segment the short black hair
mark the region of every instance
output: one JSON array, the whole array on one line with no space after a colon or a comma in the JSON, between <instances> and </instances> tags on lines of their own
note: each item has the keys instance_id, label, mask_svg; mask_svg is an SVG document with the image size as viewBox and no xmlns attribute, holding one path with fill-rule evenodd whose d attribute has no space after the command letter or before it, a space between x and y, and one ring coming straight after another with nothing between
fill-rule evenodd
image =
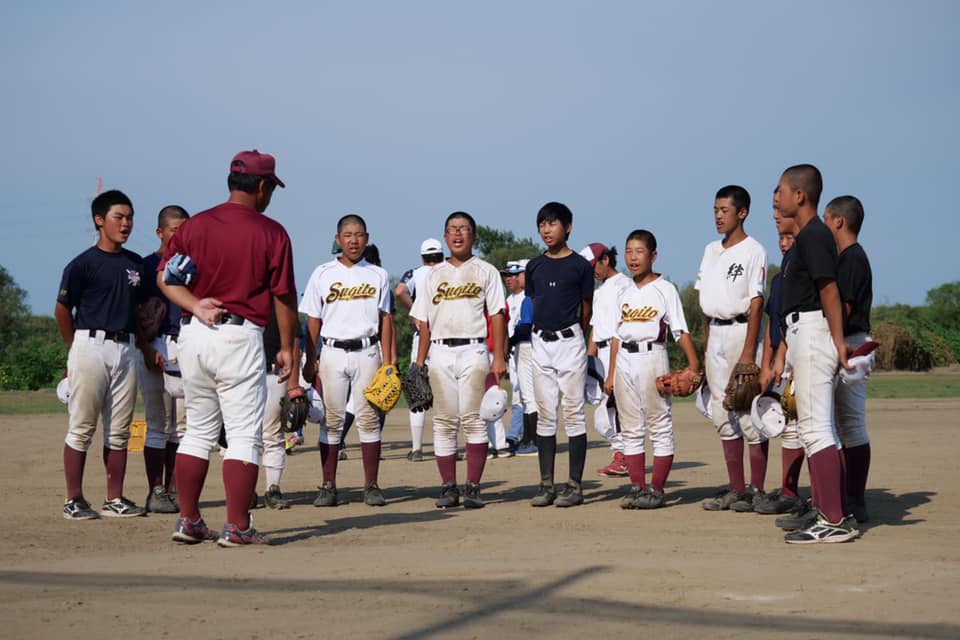
<instances>
[{"instance_id":1,"label":"short black hair","mask_svg":"<svg viewBox=\"0 0 960 640\"><path fill-rule=\"evenodd\" d=\"M573 215L571 211L565 204L557 202L549 202L542 206L537 215L536 221L538 227L543 222L559 221L562 225L566 226L573 223Z\"/></svg>"},{"instance_id":2,"label":"short black hair","mask_svg":"<svg viewBox=\"0 0 960 640\"><path fill-rule=\"evenodd\" d=\"M607 257L610 268L616 268L616 261L617 251L616 246L610 245L605 252L604 252L598 257L598 261L603 258Z\"/></svg>"},{"instance_id":3,"label":"short black hair","mask_svg":"<svg viewBox=\"0 0 960 640\"><path fill-rule=\"evenodd\" d=\"M783 176L792 188L803 191L813 207L817 208L823 187L822 176L818 168L810 164L798 164L790 167L783 172Z\"/></svg>"},{"instance_id":4,"label":"short black hair","mask_svg":"<svg viewBox=\"0 0 960 640\"><path fill-rule=\"evenodd\" d=\"M174 220L184 220L189 219L190 215L184 208L178 205L167 205L159 211L157 221L157 229L165 229L169 223Z\"/></svg>"},{"instance_id":5,"label":"short black hair","mask_svg":"<svg viewBox=\"0 0 960 640\"><path fill-rule=\"evenodd\" d=\"M276 182L269 176L260 176L236 172L231 172L228 177L228 189L231 191L240 191L249 194L255 193L261 181L266 181L269 185L276 186Z\"/></svg>"},{"instance_id":6,"label":"short black hair","mask_svg":"<svg viewBox=\"0 0 960 640\"><path fill-rule=\"evenodd\" d=\"M836 197L829 202L826 209L832 216L845 218L844 219L853 233L859 234L864 218L864 211L863 206L860 200L854 196L850 195Z\"/></svg>"},{"instance_id":7,"label":"short black hair","mask_svg":"<svg viewBox=\"0 0 960 640\"><path fill-rule=\"evenodd\" d=\"M91 203L91 212L94 223L98 228L100 227L96 223L95 217L105 217L111 208L116 205L125 205L131 207L131 214L133 210L132 202L129 197L119 190L108 190L96 196Z\"/></svg>"},{"instance_id":8,"label":"short black hair","mask_svg":"<svg viewBox=\"0 0 960 640\"><path fill-rule=\"evenodd\" d=\"M448 215L444 224L444 232L452 219L458 218L462 218L468 221L471 228L472 233L476 235L476 223L473 217L468 213L461 211L456 211Z\"/></svg>"},{"instance_id":9,"label":"short black hair","mask_svg":"<svg viewBox=\"0 0 960 640\"><path fill-rule=\"evenodd\" d=\"M737 212L744 209L749 212L751 200L748 191L743 187L736 185L728 185L721 188L716 194L715 199L730 198Z\"/></svg>"},{"instance_id":10,"label":"short black hair","mask_svg":"<svg viewBox=\"0 0 960 640\"><path fill-rule=\"evenodd\" d=\"M365 234L367 231L367 226L364 219L360 216L356 214L347 214L340 218L337 224L337 233L339 234L343 227L347 224L354 223L359 224L363 227Z\"/></svg>"},{"instance_id":11,"label":"short black hair","mask_svg":"<svg viewBox=\"0 0 960 640\"><path fill-rule=\"evenodd\" d=\"M371 243L366 246L362 257L368 262L377 266L381 266L381 261L379 249L376 245Z\"/></svg>"},{"instance_id":12,"label":"short black hair","mask_svg":"<svg viewBox=\"0 0 960 640\"><path fill-rule=\"evenodd\" d=\"M657 242L656 238L652 232L642 229L635 229L627 236L626 243L628 243L632 240L638 240L644 243L648 250L648 251L652 252L657 250ZM720 197L731 197L729 196L717 196Z\"/></svg>"}]
</instances>

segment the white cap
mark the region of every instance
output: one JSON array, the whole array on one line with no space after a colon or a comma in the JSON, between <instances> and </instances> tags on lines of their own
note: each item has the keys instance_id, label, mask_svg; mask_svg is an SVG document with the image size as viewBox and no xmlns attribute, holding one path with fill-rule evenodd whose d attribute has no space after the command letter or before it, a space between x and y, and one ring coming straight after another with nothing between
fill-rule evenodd
<instances>
[{"instance_id":1,"label":"white cap","mask_svg":"<svg viewBox=\"0 0 960 640\"><path fill-rule=\"evenodd\" d=\"M853 353L848 360L849 369L840 368L839 377L842 383L849 385L855 384L862 381L867 377L874 367L875 361L875 350L880 344L872 341L867 341L859 347Z\"/></svg>"},{"instance_id":2,"label":"white cap","mask_svg":"<svg viewBox=\"0 0 960 640\"><path fill-rule=\"evenodd\" d=\"M323 424L325 417L325 409L322 397L312 386L307 389L306 395L309 403L307 421L316 424Z\"/></svg>"},{"instance_id":3,"label":"white cap","mask_svg":"<svg viewBox=\"0 0 960 640\"><path fill-rule=\"evenodd\" d=\"M184 398L184 393L182 377L166 372L163 373L164 382L164 389L171 398L180 399Z\"/></svg>"},{"instance_id":4,"label":"white cap","mask_svg":"<svg viewBox=\"0 0 960 640\"><path fill-rule=\"evenodd\" d=\"M755 397L752 403L750 419L753 427L767 438L775 438L782 434L786 425L786 419L778 395L774 393L765 393Z\"/></svg>"},{"instance_id":5,"label":"white cap","mask_svg":"<svg viewBox=\"0 0 960 640\"><path fill-rule=\"evenodd\" d=\"M587 366L587 373L585 377L584 401L591 405L596 405L600 404L603 394L603 383L605 379L605 374L603 364L596 356L589 356Z\"/></svg>"},{"instance_id":6,"label":"white cap","mask_svg":"<svg viewBox=\"0 0 960 640\"><path fill-rule=\"evenodd\" d=\"M442 246L439 240L432 238L428 238L421 243L420 254L422 255L426 255L438 253L442 253Z\"/></svg>"},{"instance_id":7,"label":"white cap","mask_svg":"<svg viewBox=\"0 0 960 640\"><path fill-rule=\"evenodd\" d=\"M487 422L494 422L501 418L505 413L507 408L507 395L505 391L498 386L492 386L487 389L482 399L479 414L481 419Z\"/></svg>"},{"instance_id":8,"label":"white cap","mask_svg":"<svg viewBox=\"0 0 960 640\"><path fill-rule=\"evenodd\" d=\"M65 405L69 403L70 394L68 378L64 377L57 386L56 391L57 396L59 401Z\"/></svg>"}]
</instances>

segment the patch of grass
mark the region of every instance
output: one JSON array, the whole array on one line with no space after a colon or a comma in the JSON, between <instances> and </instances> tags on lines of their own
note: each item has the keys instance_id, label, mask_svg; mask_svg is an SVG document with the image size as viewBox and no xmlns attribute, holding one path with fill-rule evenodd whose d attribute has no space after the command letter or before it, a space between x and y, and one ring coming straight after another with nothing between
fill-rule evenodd
<instances>
[{"instance_id":1,"label":"patch of grass","mask_svg":"<svg viewBox=\"0 0 960 640\"><path fill-rule=\"evenodd\" d=\"M952 372L904 373L894 372L888 373L873 373L868 380L867 387L867 398L911 399L926 398L943 398L960 397L960 374Z\"/></svg>"},{"instance_id":2,"label":"patch of grass","mask_svg":"<svg viewBox=\"0 0 960 640\"><path fill-rule=\"evenodd\" d=\"M0 415L67 414L66 405L61 404L57 398L55 389L48 388L35 391L8 391L0 392Z\"/></svg>"}]
</instances>

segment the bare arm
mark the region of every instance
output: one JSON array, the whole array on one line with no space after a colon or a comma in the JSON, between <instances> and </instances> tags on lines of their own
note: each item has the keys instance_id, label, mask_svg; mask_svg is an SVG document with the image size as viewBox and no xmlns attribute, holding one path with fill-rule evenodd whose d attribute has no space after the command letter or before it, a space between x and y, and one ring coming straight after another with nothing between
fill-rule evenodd
<instances>
[{"instance_id":1,"label":"bare arm","mask_svg":"<svg viewBox=\"0 0 960 640\"><path fill-rule=\"evenodd\" d=\"M321 319L308 316L307 321L307 329L305 339L305 361L302 372L305 379L312 384L315 381L317 373L317 344L322 324Z\"/></svg>"},{"instance_id":2,"label":"bare arm","mask_svg":"<svg viewBox=\"0 0 960 640\"><path fill-rule=\"evenodd\" d=\"M418 350L416 357L416 364L423 367L431 344L431 334L429 322L420 323Z\"/></svg>"},{"instance_id":3,"label":"bare arm","mask_svg":"<svg viewBox=\"0 0 960 640\"><path fill-rule=\"evenodd\" d=\"M491 324L493 340L493 360L490 372L494 373L498 381L507 371L505 356L506 330L506 324L503 312L491 316Z\"/></svg>"},{"instance_id":4,"label":"bare arm","mask_svg":"<svg viewBox=\"0 0 960 640\"><path fill-rule=\"evenodd\" d=\"M169 285L164 282L163 272L158 272L157 277L157 284L166 298L191 314L205 324L214 325L226 311L221 302L214 298L197 299L186 286L178 285Z\"/></svg>"},{"instance_id":5,"label":"bare arm","mask_svg":"<svg viewBox=\"0 0 960 640\"><path fill-rule=\"evenodd\" d=\"M763 296L755 296L751 301L748 317L746 337L738 363L751 363L755 362L756 348L760 334L760 329L762 322Z\"/></svg>"},{"instance_id":6,"label":"bare arm","mask_svg":"<svg viewBox=\"0 0 960 640\"><path fill-rule=\"evenodd\" d=\"M603 386L605 394L609 396L613 394L614 378L617 357L621 342L619 338L615 337L611 339L609 365L605 380Z\"/></svg>"},{"instance_id":7,"label":"bare arm","mask_svg":"<svg viewBox=\"0 0 960 640\"><path fill-rule=\"evenodd\" d=\"M278 324L280 339L280 350L277 355L277 363L279 367L278 376L280 382L286 381L291 375L295 369L295 364L293 351L296 340L296 328L298 320L296 306L296 292L291 292L281 296L274 296L274 308Z\"/></svg>"},{"instance_id":8,"label":"bare arm","mask_svg":"<svg viewBox=\"0 0 960 640\"><path fill-rule=\"evenodd\" d=\"M405 283L401 282L394 288L394 295L398 303L404 307L408 311L413 307L413 300L410 294L409 289Z\"/></svg>"},{"instance_id":9,"label":"bare arm","mask_svg":"<svg viewBox=\"0 0 960 640\"><path fill-rule=\"evenodd\" d=\"M75 329L72 314L72 310L65 304L58 301L55 307L55 317L60 335L66 344L68 350L72 347Z\"/></svg>"},{"instance_id":10,"label":"bare arm","mask_svg":"<svg viewBox=\"0 0 960 640\"><path fill-rule=\"evenodd\" d=\"M772 348L771 333L771 328L769 318L764 331L761 355L761 370L759 378L761 389L766 389L773 378L773 365L772 361L775 355Z\"/></svg>"},{"instance_id":11,"label":"bare arm","mask_svg":"<svg viewBox=\"0 0 960 640\"><path fill-rule=\"evenodd\" d=\"M597 356L598 352L598 348L595 342L594 337L594 330L592 326L588 335L587 348L587 356Z\"/></svg>"},{"instance_id":12,"label":"bare arm","mask_svg":"<svg viewBox=\"0 0 960 640\"><path fill-rule=\"evenodd\" d=\"M590 323L592 319L592 300L583 299L581 303L581 324L583 332L586 336L590 330Z\"/></svg>"},{"instance_id":13,"label":"bare arm","mask_svg":"<svg viewBox=\"0 0 960 640\"><path fill-rule=\"evenodd\" d=\"M848 349L843 337L843 323L842 308L839 291L835 281L821 278L816 281L823 312L827 320L831 335L838 352L840 367L849 368L847 361Z\"/></svg>"},{"instance_id":14,"label":"bare arm","mask_svg":"<svg viewBox=\"0 0 960 640\"><path fill-rule=\"evenodd\" d=\"M383 364L396 365L396 339L394 318L392 314L380 311L380 322L379 331L382 355L384 360Z\"/></svg>"}]
</instances>

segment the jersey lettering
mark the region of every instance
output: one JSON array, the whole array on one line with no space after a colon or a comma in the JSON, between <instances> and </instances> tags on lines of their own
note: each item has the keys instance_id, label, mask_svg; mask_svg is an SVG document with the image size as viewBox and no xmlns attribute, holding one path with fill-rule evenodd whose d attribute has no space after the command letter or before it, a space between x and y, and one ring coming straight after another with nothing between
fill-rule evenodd
<instances>
[{"instance_id":1,"label":"jersey lettering","mask_svg":"<svg viewBox=\"0 0 960 640\"><path fill-rule=\"evenodd\" d=\"M734 281L740 276L744 275L744 268L742 264L731 264L728 269L727 274L727 278Z\"/></svg>"},{"instance_id":2,"label":"jersey lettering","mask_svg":"<svg viewBox=\"0 0 960 640\"><path fill-rule=\"evenodd\" d=\"M448 282L443 282L438 284L437 289L437 293L432 300L432 304L437 304L443 300L452 300L481 297L483 291L483 287L476 283L467 283L451 287Z\"/></svg>"},{"instance_id":3,"label":"jersey lettering","mask_svg":"<svg viewBox=\"0 0 960 640\"><path fill-rule=\"evenodd\" d=\"M655 308L648 305L635 309L631 308L629 304L626 303L621 306L621 322L650 322L657 318L659 311Z\"/></svg>"},{"instance_id":4,"label":"jersey lettering","mask_svg":"<svg viewBox=\"0 0 960 640\"><path fill-rule=\"evenodd\" d=\"M376 287L366 283L351 287L343 287L343 282L335 282L330 285L330 292L325 299L325 303L329 304L338 301L347 301L374 298L377 293Z\"/></svg>"}]
</instances>

